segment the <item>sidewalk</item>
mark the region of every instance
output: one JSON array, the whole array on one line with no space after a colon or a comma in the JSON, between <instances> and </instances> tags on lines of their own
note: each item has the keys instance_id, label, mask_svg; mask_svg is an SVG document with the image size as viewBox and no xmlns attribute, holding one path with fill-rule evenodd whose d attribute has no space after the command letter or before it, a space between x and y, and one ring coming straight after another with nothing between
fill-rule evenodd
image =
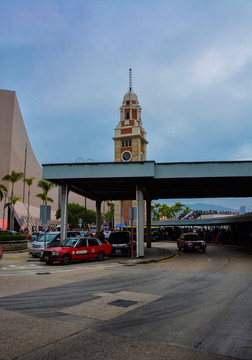
<instances>
[{"instance_id":1,"label":"sidewalk","mask_svg":"<svg viewBox=\"0 0 252 360\"><path fill-rule=\"evenodd\" d=\"M134 256L133 261L130 257L126 257L114 256L114 258L118 260L119 263L124 263L130 265L134 265L144 263L156 262L167 259L172 258L175 254L175 253L163 247L159 247L159 243L154 243L151 248L147 248L145 245L144 252L144 257L136 258L136 254L134 252ZM13 254L13 256L20 258L26 259L28 261L32 261L36 262L39 261L39 258L34 258L29 255L28 250L23 250L25 251L6 251L4 252L4 256L11 255ZM162 243L162 245L166 244L167 243Z\"/></svg>"}]
</instances>

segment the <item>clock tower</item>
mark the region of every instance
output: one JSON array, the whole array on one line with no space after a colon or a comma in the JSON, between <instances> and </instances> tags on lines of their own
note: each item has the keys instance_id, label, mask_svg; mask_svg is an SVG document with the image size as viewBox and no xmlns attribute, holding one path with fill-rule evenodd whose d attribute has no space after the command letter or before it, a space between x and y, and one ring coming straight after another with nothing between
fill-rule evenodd
<instances>
[{"instance_id":1,"label":"clock tower","mask_svg":"<svg viewBox=\"0 0 252 360\"><path fill-rule=\"evenodd\" d=\"M132 70L129 68L129 91L124 96L122 104L120 108L120 123L115 127L114 146L114 162L146 161L147 156L147 147L146 132L142 126L141 115L141 111L142 109L139 104L137 95L132 90ZM124 201L122 207L122 202L116 200L115 205L115 217L114 221L115 225L129 221L128 208L132 206L132 201Z\"/></svg>"}]
</instances>

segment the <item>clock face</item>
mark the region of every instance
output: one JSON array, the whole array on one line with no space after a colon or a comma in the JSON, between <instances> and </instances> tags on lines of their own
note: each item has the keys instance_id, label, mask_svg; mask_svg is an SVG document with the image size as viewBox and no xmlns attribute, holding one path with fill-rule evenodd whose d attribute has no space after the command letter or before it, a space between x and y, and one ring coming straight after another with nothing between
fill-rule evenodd
<instances>
[{"instance_id":1,"label":"clock face","mask_svg":"<svg viewBox=\"0 0 252 360\"><path fill-rule=\"evenodd\" d=\"M122 156L122 160L125 161L130 161L131 157L132 157L131 152L127 151L123 152Z\"/></svg>"}]
</instances>

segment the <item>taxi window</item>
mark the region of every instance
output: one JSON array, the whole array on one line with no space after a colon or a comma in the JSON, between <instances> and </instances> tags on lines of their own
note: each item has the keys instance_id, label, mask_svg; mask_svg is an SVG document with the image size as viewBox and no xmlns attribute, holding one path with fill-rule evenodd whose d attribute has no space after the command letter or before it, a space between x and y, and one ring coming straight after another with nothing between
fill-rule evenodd
<instances>
[{"instance_id":1,"label":"taxi window","mask_svg":"<svg viewBox=\"0 0 252 360\"><path fill-rule=\"evenodd\" d=\"M95 238L93 239L88 239L88 246L98 246L97 240Z\"/></svg>"},{"instance_id":2,"label":"taxi window","mask_svg":"<svg viewBox=\"0 0 252 360\"><path fill-rule=\"evenodd\" d=\"M77 247L86 247L87 245L86 239L80 239L77 245L79 246Z\"/></svg>"},{"instance_id":3,"label":"taxi window","mask_svg":"<svg viewBox=\"0 0 252 360\"><path fill-rule=\"evenodd\" d=\"M71 239L66 239L63 243L62 245L66 247L74 247L78 240L77 238L69 238Z\"/></svg>"}]
</instances>

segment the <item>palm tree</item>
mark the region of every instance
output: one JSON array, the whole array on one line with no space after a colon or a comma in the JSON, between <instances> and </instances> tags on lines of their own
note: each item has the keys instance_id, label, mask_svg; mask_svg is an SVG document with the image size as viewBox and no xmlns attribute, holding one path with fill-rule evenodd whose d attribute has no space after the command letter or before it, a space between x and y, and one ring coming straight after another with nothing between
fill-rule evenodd
<instances>
[{"instance_id":1,"label":"palm tree","mask_svg":"<svg viewBox=\"0 0 252 360\"><path fill-rule=\"evenodd\" d=\"M40 180L37 185L42 189L42 193L35 195L43 201L43 206L44 204L46 208L47 206L47 202L54 202L52 198L48 197L48 192L54 187L56 187L56 185L52 183L45 180ZM46 227L46 219L44 219L45 221L45 229Z\"/></svg>"},{"instance_id":2,"label":"palm tree","mask_svg":"<svg viewBox=\"0 0 252 360\"><path fill-rule=\"evenodd\" d=\"M44 206L47 201L52 202L53 202L55 201L51 198L47 196L45 192L43 192L41 193L36 195L36 197L40 198L42 200L43 204Z\"/></svg>"},{"instance_id":3,"label":"palm tree","mask_svg":"<svg viewBox=\"0 0 252 360\"><path fill-rule=\"evenodd\" d=\"M9 197L8 200L9 198L10 202L5 204L5 207L12 206L13 216L14 214L14 209L16 202L21 200L21 197L15 196L14 194L13 198ZM13 226L14 224L14 215L13 217Z\"/></svg>"},{"instance_id":4,"label":"palm tree","mask_svg":"<svg viewBox=\"0 0 252 360\"><path fill-rule=\"evenodd\" d=\"M178 218L180 214L180 213L185 206L185 205L180 202L176 202L173 206L173 207L175 218Z\"/></svg>"},{"instance_id":5,"label":"palm tree","mask_svg":"<svg viewBox=\"0 0 252 360\"><path fill-rule=\"evenodd\" d=\"M52 183L45 180L40 180L38 183L38 187L39 187L43 190L42 192L44 199L43 199L39 196L38 195L42 195L40 194L37 195L38 198L39 197L43 200L45 205L46 205L47 201L53 202L54 201L50 198L48 198L48 192L54 187L56 187L56 185Z\"/></svg>"},{"instance_id":6,"label":"palm tree","mask_svg":"<svg viewBox=\"0 0 252 360\"><path fill-rule=\"evenodd\" d=\"M7 193L7 188L2 184L0 184L0 201L2 201L4 194L5 193Z\"/></svg>"},{"instance_id":7,"label":"palm tree","mask_svg":"<svg viewBox=\"0 0 252 360\"><path fill-rule=\"evenodd\" d=\"M109 209L107 213L106 214L107 217L109 221L110 225L111 223L112 230L114 227L114 202L106 201L107 205Z\"/></svg>"},{"instance_id":8,"label":"palm tree","mask_svg":"<svg viewBox=\"0 0 252 360\"><path fill-rule=\"evenodd\" d=\"M14 209L16 202L21 200L21 197L15 196L14 194L12 201L13 199L13 209ZM6 207L10 206L11 205L11 201L11 197L8 197L8 198L10 201L10 202L6 203L5 206Z\"/></svg>"},{"instance_id":9,"label":"palm tree","mask_svg":"<svg viewBox=\"0 0 252 360\"><path fill-rule=\"evenodd\" d=\"M9 174L5 175L2 179L3 181L7 181L12 183L11 198L10 206L11 208L11 213L10 226L10 230L14 230L14 211L13 207L14 189L14 184L18 181L22 179L24 175L23 172L17 172L13 170L9 176Z\"/></svg>"},{"instance_id":10,"label":"palm tree","mask_svg":"<svg viewBox=\"0 0 252 360\"><path fill-rule=\"evenodd\" d=\"M29 213L30 197L30 189L34 179L36 178L34 177L29 177L31 178L26 178L22 180L28 185L28 201L27 216L27 229L29 233Z\"/></svg>"},{"instance_id":11,"label":"palm tree","mask_svg":"<svg viewBox=\"0 0 252 360\"><path fill-rule=\"evenodd\" d=\"M2 201L4 194L5 196L5 201L6 201L7 188L2 184L0 184L0 201ZM3 215L2 228L4 229L5 213L5 202L4 203Z\"/></svg>"},{"instance_id":12,"label":"palm tree","mask_svg":"<svg viewBox=\"0 0 252 360\"><path fill-rule=\"evenodd\" d=\"M156 218L156 222L158 220L159 214L159 209L161 205L160 203L153 203L155 204L151 205L151 209L153 214L153 217Z\"/></svg>"}]
</instances>

